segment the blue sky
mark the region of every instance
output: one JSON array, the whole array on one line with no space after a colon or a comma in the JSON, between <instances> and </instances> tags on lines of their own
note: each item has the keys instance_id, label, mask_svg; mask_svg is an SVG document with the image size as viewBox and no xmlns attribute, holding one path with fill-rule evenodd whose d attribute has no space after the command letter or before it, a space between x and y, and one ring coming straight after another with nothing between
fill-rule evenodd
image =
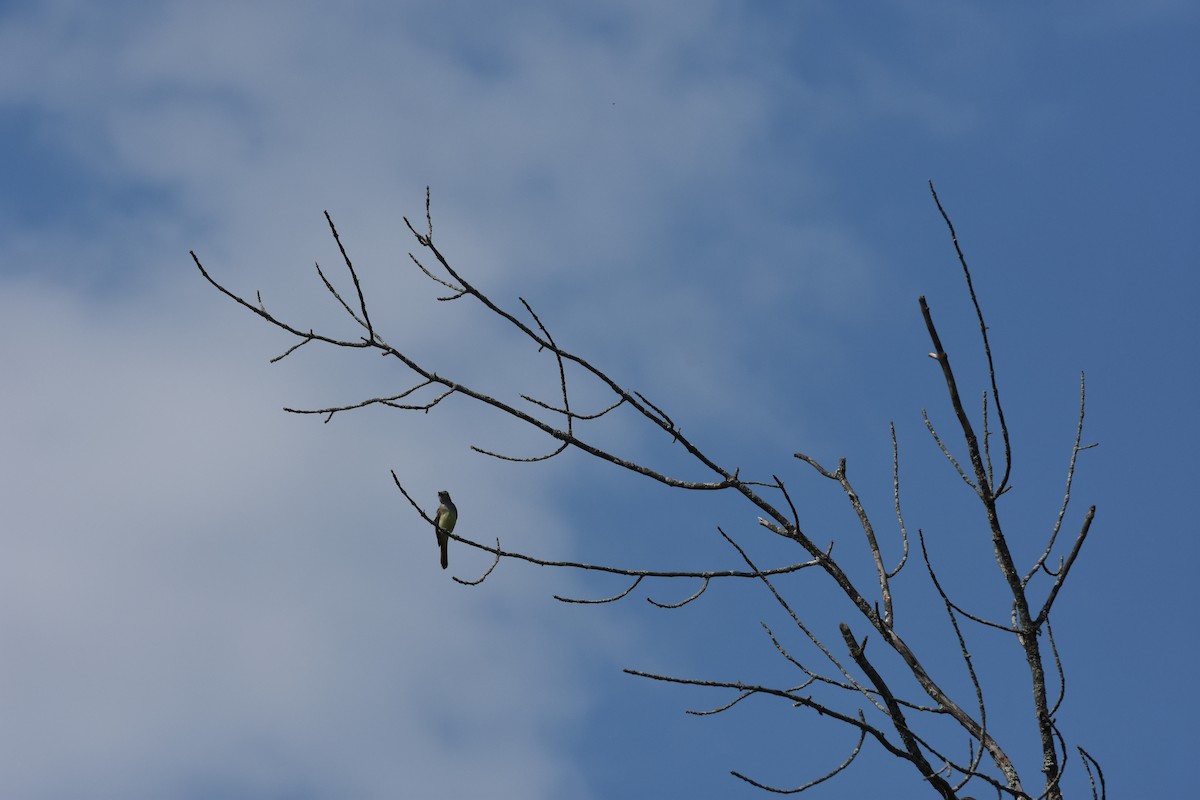
<instances>
[{"instance_id":1,"label":"blue sky","mask_svg":"<svg viewBox=\"0 0 1200 800\"><path fill-rule=\"evenodd\" d=\"M729 567L737 559L714 531L718 523L766 564L799 559L755 524L756 511L728 499L674 494L573 455L523 468L475 456L468 445L536 454L547 443L463 402L420 416L370 410L323 424L279 409L351 401L409 385L385 361L308 349L269 365L291 343L207 287L187 256L194 249L216 277L302 326L348 333L311 268L339 264L320 212L329 210L362 273L378 326L440 371L505 396L555 388L547 365L474 307L442 304L405 255L415 247L400 217L419 218L431 186L436 237L456 266L510 309L527 297L560 341L651 398L721 462L788 482L816 539L833 541L858 574L859 539L836 490L791 457L801 450L832 466L843 455L894 556L888 423L898 426L908 527L928 533L948 583L982 613L1005 617L980 518L923 429L922 407L945 432L953 423L915 301L926 294L969 398L985 386L960 271L926 184L932 178L960 233L988 319L1015 446L1014 488L1002 507L1019 560L1035 558L1059 509L1083 370L1088 374L1085 440L1065 528L1073 533L1090 503L1099 513L1054 619L1068 678L1061 727L1102 762L1112 796L1182 797L1198 707L1185 683L1198 649L1193 600L1197 277L1198 12L1187 2L1043 4L585 3L341 2L0 3L0 653L0 780L7 796L33 798L762 797L727 773L733 768L782 787L810 781L846 756L846 732L762 700L710 719L684 716L730 697L651 684L621 674L625 666L708 679L795 680L758 625L786 626L759 586L723 586L675 613L647 605L687 596L695 587L654 584L614 606L563 607L551 594L602 596L625 588L594 578L505 564L480 588L462 588L437 568L433 540L391 485L390 469L430 505L441 487L455 492L463 534L547 556L651 567ZM975 641L1000 728L1023 737L1026 674L988 635ZM810 797L859 798L912 785L909 773L873 754ZM915 563L897 591L906 635L935 649L946 626ZM626 418L601 429L613 447L694 478L707 478ZM844 614L815 575L787 587L831 644ZM456 548L451 573L473 578L487 561ZM1067 782L1078 797L1087 789L1075 758ZM1013 746L1031 777L1038 753Z\"/></svg>"}]
</instances>

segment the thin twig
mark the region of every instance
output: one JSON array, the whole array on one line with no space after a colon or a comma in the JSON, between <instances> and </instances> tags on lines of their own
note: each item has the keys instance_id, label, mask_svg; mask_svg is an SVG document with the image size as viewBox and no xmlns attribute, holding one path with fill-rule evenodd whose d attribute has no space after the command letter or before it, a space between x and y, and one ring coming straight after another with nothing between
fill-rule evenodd
<instances>
[{"instance_id":1,"label":"thin twig","mask_svg":"<svg viewBox=\"0 0 1200 800\"><path fill-rule=\"evenodd\" d=\"M893 616L892 597L889 580L889 574L884 564L882 554L873 527L857 493L852 486L847 475L847 459L841 458L835 476L854 511L866 538L875 568L884 607L883 618L885 624L890 625Z\"/></svg>"},{"instance_id":2,"label":"thin twig","mask_svg":"<svg viewBox=\"0 0 1200 800\"><path fill-rule=\"evenodd\" d=\"M994 497L1000 496L1006 489L1010 476L1012 464L1012 453L1009 433L1000 399L992 354L985 321L974 289L970 270L964 255L959 245L954 227L938 196L931 179L929 186L934 201L948 229L965 278L971 300L976 312L986 358L993 397L995 401L997 417L1000 423L1005 452L1005 470L1000 482L995 487Z\"/></svg>"},{"instance_id":3,"label":"thin twig","mask_svg":"<svg viewBox=\"0 0 1200 800\"><path fill-rule=\"evenodd\" d=\"M821 652L832 665L845 677L848 682L883 713L883 707L870 691L853 678L847 670L802 620L792 606L785 600L771 581L768 572L759 570L742 547L718 525L718 532L739 554L743 560L754 572L768 589L778 605L786 611L796 626Z\"/></svg>"},{"instance_id":4,"label":"thin twig","mask_svg":"<svg viewBox=\"0 0 1200 800\"><path fill-rule=\"evenodd\" d=\"M706 578L702 581L700 588L690 596L675 604L661 603L649 597L645 598L649 603L657 607L665 609L678 609L690 603L700 597L707 589L710 584L710 579Z\"/></svg>"},{"instance_id":5,"label":"thin twig","mask_svg":"<svg viewBox=\"0 0 1200 800\"><path fill-rule=\"evenodd\" d=\"M886 749L894 755L904 757L905 753L889 740L884 732L861 719L849 716L808 697L798 695L790 691L765 686L733 681L720 681L684 678L626 668L621 671L627 674L667 683L715 688L726 688L745 693L779 697L791 701L795 706L810 708L819 714L848 724L870 735Z\"/></svg>"},{"instance_id":6,"label":"thin twig","mask_svg":"<svg viewBox=\"0 0 1200 800\"><path fill-rule=\"evenodd\" d=\"M1054 524L1045 549L1037 561L1021 580L1024 588L1036 573L1045 567L1045 563L1052 551L1062 526L1070 501L1077 458L1081 451L1097 446L1093 444L1081 446L1082 435L1084 423L1086 402L1086 387L1085 374L1081 371L1080 380L1080 397L1079 410L1076 433L1069 462L1063 501Z\"/></svg>"},{"instance_id":7,"label":"thin twig","mask_svg":"<svg viewBox=\"0 0 1200 800\"><path fill-rule=\"evenodd\" d=\"M1091 784L1093 800L1106 800L1106 787L1102 770L1098 761L1087 752L1082 746L1078 746L1077 749L1081 756ZM1099 794L1097 794L1097 779L1099 783ZM1092 767L1095 767L1095 774L1093 774Z\"/></svg>"},{"instance_id":8,"label":"thin twig","mask_svg":"<svg viewBox=\"0 0 1200 800\"><path fill-rule=\"evenodd\" d=\"M901 534L903 550L901 558L894 569L887 573L889 578L895 577L905 565L909 554L909 542L901 508L899 470L898 445L894 423L890 423L890 431L893 453L893 488L895 511ZM889 616L888 623L894 625L894 620Z\"/></svg>"},{"instance_id":9,"label":"thin twig","mask_svg":"<svg viewBox=\"0 0 1200 800\"><path fill-rule=\"evenodd\" d=\"M571 598L559 595L553 595L554 599L558 600L565 603L584 604L603 604L617 601L624 598L636 588L646 576L640 574L627 589L615 595L609 597L597 599L583 599Z\"/></svg>"},{"instance_id":10,"label":"thin twig","mask_svg":"<svg viewBox=\"0 0 1200 800\"><path fill-rule=\"evenodd\" d=\"M324 214L336 243L352 278L359 300L362 317L362 321L368 332L368 339L374 342L375 338L374 330L368 312L365 299L357 272L354 268L328 211L324 211Z\"/></svg>"},{"instance_id":11,"label":"thin twig","mask_svg":"<svg viewBox=\"0 0 1200 800\"><path fill-rule=\"evenodd\" d=\"M1065 699L1065 690L1066 678L1061 659L1058 651L1051 624L1049 618L1045 622L1045 627L1047 634L1047 638L1050 645L1057 673L1059 677L1059 696L1050 709L1050 714L1053 718L1057 713L1059 708Z\"/></svg>"},{"instance_id":12,"label":"thin twig","mask_svg":"<svg viewBox=\"0 0 1200 800\"><path fill-rule=\"evenodd\" d=\"M948 595L942 586L936 572L932 566L926 547L922 529L918 529L918 539L928 574L937 592L947 606L951 609L964 617L981 625L993 628L1011 634L1017 634L1018 630L1013 627L1000 624L971 613L949 599Z\"/></svg>"},{"instance_id":13,"label":"thin twig","mask_svg":"<svg viewBox=\"0 0 1200 800\"><path fill-rule=\"evenodd\" d=\"M1067 558L1059 573L1042 608L1034 620L1035 627L1043 624L1048 617L1051 608L1086 538L1095 515L1096 508L1093 504L1089 509L1081 529Z\"/></svg>"},{"instance_id":14,"label":"thin twig","mask_svg":"<svg viewBox=\"0 0 1200 800\"><path fill-rule=\"evenodd\" d=\"M928 431L941 451L958 473L964 482L974 491L978 493L978 487L965 472L957 460L942 441L931 421L926 410L922 409L922 417L926 425Z\"/></svg>"},{"instance_id":15,"label":"thin twig","mask_svg":"<svg viewBox=\"0 0 1200 800\"><path fill-rule=\"evenodd\" d=\"M866 736L866 730L860 730L859 738L851 753L844 762L830 772L801 786L789 789L782 789L765 784L752 779L737 771L731 771L732 775L760 789L777 794L797 794L822 783L837 775L851 765L861 751L862 746Z\"/></svg>"},{"instance_id":16,"label":"thin twig","mask_svg":"<svg viewBox=\"0 0 1200 800\"><path fill-rule=\"evenodd\" d=\"M314 266L326 289L338 302L347 314L358 324L365 329L369 330L366 322L358 316L346 302L321 269L319 262L314 262Z\"/></svg>"}]
</instances>

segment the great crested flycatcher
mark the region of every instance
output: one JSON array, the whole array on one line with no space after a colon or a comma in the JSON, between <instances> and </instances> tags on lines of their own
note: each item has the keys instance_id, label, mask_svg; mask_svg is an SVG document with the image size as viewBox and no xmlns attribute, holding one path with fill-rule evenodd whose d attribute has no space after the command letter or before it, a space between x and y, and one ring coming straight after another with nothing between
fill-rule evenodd
<instances>
[{"instance_id":1,"label":"great crested flycatcher","mask_svg":"<svg viewBox=\"0 0 1200 800\"><path fill-rule=\"evenodd\" d=\"M442 569L448 568L448 553L449 533L453 531L457 521L457 510L447 491L443 490L438 492L440 504L434 517L437 539L440 548L441 560Z\"/></svg>"}]
</instances>

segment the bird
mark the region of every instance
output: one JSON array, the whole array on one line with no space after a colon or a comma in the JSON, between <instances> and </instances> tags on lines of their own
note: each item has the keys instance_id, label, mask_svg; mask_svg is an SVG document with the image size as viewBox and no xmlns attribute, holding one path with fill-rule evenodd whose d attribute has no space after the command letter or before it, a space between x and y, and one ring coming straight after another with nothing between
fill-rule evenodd
<instances>
[{"instance_id":1,"label":"bird","mask_svg":"<svg viewBox=\"0 0 1200 800\"><path fill-rule=\"evenodd\" d=\"M438 492L440 505L435 514L434 521L441 557L441 565L443 569L448 568L448 553L449 533L453 531L456 524L458 515L456 507L450 497L448 491L443 490Z\"/></svg>"}]
</instances>

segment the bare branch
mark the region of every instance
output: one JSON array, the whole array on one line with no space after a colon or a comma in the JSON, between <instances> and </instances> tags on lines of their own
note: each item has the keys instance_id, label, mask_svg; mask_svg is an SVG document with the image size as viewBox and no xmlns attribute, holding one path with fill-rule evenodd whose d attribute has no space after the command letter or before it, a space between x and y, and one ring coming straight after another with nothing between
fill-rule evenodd
<instances>
[{"instance_id":1,"label":"bare branch","mask_svg":"<svg viewBox=\"0 0 1200 800\"><path fill-rule=\"evenodd\" d=\"M842 688L857 692L857 687L826 678L810 670L806 667L786 649L766 623L760 622L772 643L783 658L808 676L806 684L815 681L819 681Z\"/></svg>"},{"instance_id":2,"label":"bare branch","mask_svg":"<svg viewBox=\"0 0 1200 800\"><path fill-rule=\"evenodd\" d=\"M522 394L522 399L549 411L564 415L569 415L577 420L589 421L600 418L624 404L624 399L619 399L600 411L592 414L584 414L553 406L528 395Z\"/></svg>"},{"instance_id":3,"label":"bare branch","mask_svg":"<svg viewBox=\"0 0 1200 800\"><path fill-rule=\"evenodd\" d=\"M830 480L837 481L836 473L832 473L827 470L818 462L813 458L803 453L797 452L792 455L798 459L803 461L811 466L815 470L824 477ZM839 463L844 463L844 459L840 459Z\"/></svg>"},{"instance_id":4,"label":"bare branch","mask_svg":"<svg viewBox=\"0 0 1200 800\"><path fill-rule=\"evenodd\" d=\"M871 523L857 493L849 482L846 469L847 462L845 458L839 460L839 465L834 477L842 488L858 519L867 541L875 567L884 606L883 620L886 625L892 625L893 613L892 596L889 583L889 576Z\"/></svg>"},{"instance_id":5,"label":"bare branch","mask_svg":"<svg viewBox=\"0 0 1200 800\"><path fill-rule=\"evenodd\" d=\"M779 489L785 500L791 512L793 524L796 530L800 528L798 513L795 505L790 495L781 479L773 472L772 477L774 482L774 486Z\"/></svg>"},{"instance_id":6,"label":"bare branch","mask_svg":"<svg viewBox=\"0 0 1200 800\"><path fill-rule=\"evenodd\" d=\"M953 225L937 194L932 181L928 184L934 201L950 233L952 242L963 270L972 303L976 311L979 328L984 347L993 397L995 401L997 417L1000 423L1005 452L1005 469L1004 474L992 497L997 497L1004 492L1009 480L1012 463L1010 438L999 395L994 366L986 325L978 299L975 293L969 268L964 255L959 245ZM944 368L948 371L948 362Z\"/></svg>"},{"instance_id":7,"label":"bare branch","mask_svg":"<svg viewBox=\"0 0 1200 800\"><path fill-rule=\"evenodd\" d=\"M505 550L498 546L486 545L452 532L447 535L455 541L498 557L516 560L540 566L566 568L637 578L687 578L705 580L732 578L746 579L789 574L816 565L814 561L804 562L760 571L718 570L704 571L631 569L583 562L559 561L540 558L516 551Z\"/></svg>"},{"instance_id":8,"label":"bare branch","mask_svg":"<svg viewBox=\"0 0 1200 800\"><path fill-rule=\"evenodd\" d=\"M815 682L857 694L865 691L870 697L877 697L877 693L869 687L836 680L812 671L806 667L784 647L771 629L764 623L760 623L776 648L783 657L806 675L808 679L797 690ZM898 697L896 701L904 707L918 712L939 715L946 715L947 711L938 707L921 705Z\"/></svg>"},{"instance_id":9,"label":"bare branch","mask_svg":"<svg viewBox=\"0 0 1200 800\"><path fill-rule=\"evenodd\" d=\"M639 575L628 588L621 592L610 597L599 599L578 599L557 595L553 595L554 599L567 603L584 604L601 604L614 602L623 598L632 592L641 582L647 576L643 575Z\"/></svg>"},{"instance_id":10,"label":"bare branch","mask_svg":"<svg viewBox=\"0 0 1200 800\"><path fill-rule=\"evenodd\" d=\"M758 782L736 771L731 771L732 775L756 787L772 793L785 794L797 794L824 782L838 774L848 767L856 758L860 752L867 733L866 730L860 730L859 738L851 753L843 763L825 775L799 787L788 789L781 789Z\"/></svg>"},{"instance_id":11,"label":"bare branch","mask_svg":"<svg viewBox=\"0 0 1200 800\"><path fill-rule=\"evenodd\" d=\"M428 241L432 241L433 235L433 229L431 211L431 195L430 188L427 184L426 191L426 198L425 205L427 225L427 233L426 237Z\"/></svg>"},{"instance_id":12,"label":"bare branch","mask_svg":"<svg viewBox=\"0 0 1200 800\"><path fill-rule=\"evenodd\" d=\"M971 489L977 493L979 492L979 488L964 471L959 463L941 439L933 425L925 409L922 409L922 417L930 434L943 454L953 466L963 480Z\"/></svg>"},{"instance_id":13,"label":"bare branch","mask_svg":"<svg viewBox=\"0 0 1200 800\"><path fill-rule=\"evenodd\" d=\"M648 420L670 434L698 462L721 477L722 481L706 484L698 482L662 481L669 485L700 489L736 488L766 512L774 510L745 487L737 485L732 474L718 466L682 434L666 414L651 403L641 393L628 391L586 359L565 351L499 306L457 272L428 236L418 233L406 217L405 223L421 245L427 248L464 293L473 296L490 311L512 325L538 346L549 350L565 360L575 363L596 378ZM492 405L560 439L569 436L490 397L468 392L473 398ZM571 436L571 443L592 454L624 467L661 480L654 471L617 458L598 449L584 446ZM427 269L420 267L433 277Z\"/></svg>"},{"instance_id":14,"label":"bare branch","mask_svg":"<svg viewBox=\"0 0 1200 800\"><path fill-rule=\"evenodd\" d=\"M361 322L368 332L368 340L375 341L374 330L368 312L360 281L356 271L341 241L336 228L328 211L324 211L324 214L336 243L352 278L358 296L362 317Z\"/></svg>"},{"instance_id":15,"label":"bare branch","mask_svg":"<svg viewBox=\"0 0 1200 800\"><path fill-rule=\"evenodd\" d=\"M1010 634L1017 634L1020 632L1012 627L999 624L971 613L949 599L948 595L943 588L931 563L926 547L922 529L918 529L918 538L927 571L936 590L948 608L968 619L984 626L991 627Z\"/></svg>"},{"instance_id":16,"label":"bare branch","mask_svg":"<svg viewBox=\"0 0 1200 800\"><path fill-rule=\"evenodd\" d=\"M1050 726L1053 738L1058 742L1061 754L1061 760L1057 760L1052 770L1045 763L1042 770L1047 776L1046 788L1035 800L1043 800L1052 796L1061 797L1060 783L1069 759L1065 741L1055 722L1051 721Z\"/></svg>"},{"instance_id":17,"label":"bare branch","mask_svg":"<svg viewBox=\"0 0 1200 800\"><path fill-rule=\"evenodd\" d=\"M318 262L314 262L314 266L326 289L338 302L350 317L363 328L369 330L367 323L355 313L341 296L321 269Z\"/></svg>"},{"instance_id":18,"label":"bare branch","mask_svg":"<svg viewBox=\"0 0 1200 800\"><path fill-rule=\"evenodd\" d=\"M686 714L694 716L711 716L719 714L729 710L746 698L753 696L754 692L745 692L736 696L734 700L711 709L702 711L695 710L691 709L685 710Z\"/></svg>"},{"instance_id":19,"label":"bare branch","mask_svg":"<svg viewBox=\"0 0 1200 800\"><path fill-rule=\"evenodd\" d=\"M658 416L657 422L674 435L678 433L678 428L668 415L647 399L639 392L633 392L642 402ZM652 418L654 416L647 414Z\"/></svg>"},{"instance_id":20,"label":"bare branch","mask_svg":"<svg viewBox=\"0 0 1200 800\"><path fill-rule=\"evenodd\" d=\"M978 623L998 628L1010 633L1016 632L966 613L951 601L942 587L932 566L926 546L922 530L918 529L919 543L927 571L936 590L943 601L951 625L954 631L960 651L975 693L979 717L980 739L987 740L987 713L981 685L974 667L973 659L955 615L956 612ZM972 747L972 756L969 768L963 771L968 774L975 774L984 750L982 748L976 753Z\"/></svg>"},{"instance_id":21,"label":"bare branch","mask_svg":"<svg viewBox=\"0 0 1200 800\"><path fill-rule=\"evenodd\" d=\"M413 254L409 252L409 257L420 270L432 280L444 286L454 292L454 295L437 297L437 301L450 301L458 299L468 294L466 290L447 281L435 275Z\"/></svg>"},{"instance_id":22,"label":"bare branch","mask_svg":"<svg viewBox=\"0 0 1200 800\"><path fill-rule=\"evenodd\" d=\"M718 531L737 551L744 561L754 572L771 593L777 604L787 612L793 622L822 653L826 658L846 679L849 683L881 711L884 710L877 699L873 697L869 690L858 683L802 620L792 607L782 596L771 581L769 573L758 569L743 549L718 525ZM814 674L806 670L807 674Z\"/></svg>"},{"instance_id":23,"label":"bare branch","mask_svg":"<svg viewBox=\"0 0 1200 800\"><path fill-rule=\"evenodd\" d=\"M865 534L874 563L884 605L883 624L890 625L893 617L892 598L889 583L890 574L884 565L881 552L871 523L859 498L846 476L847 459L841 458L835 472L831 473L810 456L797 452L794 457L807 463L825 478L838 482L852 507ZM791 505L794 514L796 509Z\"/></svg>"},{"instance_id":24,"label":"bare branch","mask_svg":"<svg viewBox=\"0 0 1200 800\"><path fill-rule=\"evenodd\" d=\"M935 359L940 365L950 396L953 408L963 431L977 484L977 493L988 501L994 500L995 496L991 490L982 461L978 440L970 421L963 407L948 355L943 348L925 299L922 295L919 299L920 307L925 320L927 329L935 348Z\"/></svg>"},{"instance_id":25,"label":"bare branch","mask_svg":"<svg viewBox=\"0 0 1200 800\"><path fill-rule=\"evenodd\" d=\"M1068 468L1063 502L1048 540L1046 548L1038 560L1022 579L1022 587L1026 586L1039 569L1043 568L1053 548L1059 534L1070 500L1077 458L1079 453L1097 445L1093 444L1081 447L1081 443L1085 412L1086 390L1085 374L1081 371L1080 380L1080 398L1077 428Z\"/></svg>"},{"instance_id":26,"label":"bare branch","mask_svg":"<svg viewBox=\"0 0 1200 800\"><path fill-rule=\"evenodd\" d=\"M886 749L894 755L904 757L904 752L890 742L884 732L859 718L848 716L809 697L801 696L787 690L739 682L705 680L676 677L627 668L622 671L630 675L668 683L715 688L725 688L749 694L759 694L778 697L791 701L793 705L812 709L819 714L848 724L872 736Z\"/></svg>"},{"instance_id":27,"label":"bare branch","mask_svg":"<svg viewBox=\"0 0 1200 800\"><path fill-rule=\"evenodd\" d=\"M550 344L550 348L555 357L558 369L563 407L563 412L567 419L567 432L573 432L573 415L571 414L566 375L563 357L553 338L532 307L522 296L520 301L524 306Z\"/></svg>"},{"instance_id":28,"label":"bare branch","mask_svg":"<svg viewBox=\"0 0 1200 800\"><path fill-rule=\"evenodd\" d=\"M311 335L291 347L280 355L270 359L270 363L276 363L282 360L313 340Z\"/></svg>"},{"instance_id":29,"label":"bare branch","mask_svg":"<svg viewBox=\"0 0 1200 800\"><path fill-rule=\"evenodd\" d=\"M276 318L266 310L261 301L261 295L258 295L259 306L252 304L228 289L218 282L207 272L194 252L188 251L204 278L220 292L273 325L301 339L309 341L319 341L341 347L360 348L368 348L374 346L371 342L363 341L347 341L316 334L311 330L306 332L291 326Z\"/></svg>"},{"instance_id":30,"label":"bare branch","mask_svg":"<svg viewBox=\"0 0 1200 800\"><path fill-rule=\"evenodd\" d=\"M902 557L894 569L887 573L889 578L895 577L905 565L909 554L909 542L901 508L899 472L898 447L894 423L890 423L890 430L893 452L893 491L896 516L902 537L903 550ZM890 618L889 623L894 622Z\"/></svg>"},{"instance_id":31,"label":"bare branch","mask_svg":"<svg viewBox=\"0 0 1200 800\"><path fill-rule=\"evenodd\" d=\"M992 434L989 426L988 409L988 393L984 390L981 394L981 414L983 430L983 450L987 473L989 481L992 485L995 485L994 473L990 445L990 441Z\"/></svg>"},{"instance_id":32,"label":"bare branch","mask_svg":"<svg viewBox=\"0 0 1200 800\"><path fill-rule=\"evenodd\" d=\"M1035 626L1039 626L1045 622L1058 593L1066 579L1070 569L1074 562L1086 538L1097 508L1093 505L1089 509L1084 521L1083 525L1067 558L1057 577L1041 610L1034 621Z\"/></svg>"},{"instance_id":33,"label":"bare branch","mask_svg":"<svg viewBox=\"0 0 1200 800\"><path fill-rule=\"evenodd\" d=\"M487 450L478 446L472 445L470 449L480 454L506 461L521 463L530 463L548 460L568 449L569 443L563 442L553 450L538 456L522 457L510 456Z\"/></svg>"},{"instance_id":34,"label":"bare branch","mask_svg":"<svg viewBox=\"0 0 1200 800\"><path fill-rule=\"evenodd\" d=\"M556 561L538 558L518 552L503 550L497 538L495 547L485 545L454 533L447 533L450 538L463 544L495 556L497 562L504 557L542 566L572 568L579 570L632 577L638 580L619 597L627 595L644 578L691 578L703 580L706 586L710 580L725 578L760 579L764 576L772 576L789 574L805 568L815 566L815 562L805 562L761 571L756 569L751 572L732 570L700 571L665 571L628 569L582 562ZM393 470L391 474L396 487L425 521L433 526L433 518L425 513L404 487ZM482 582L481 578L475 582L459 581L470 585L475 585ZM567 598L557 598L566 602L598 602L594 601L572 601Z\"/></svg>"},{"instance_id":35,"label":"bare branch","mask_svg":"<svg viewBox=\"0 0 1200 800\"><path fill-rule=\"evenodd\" d=\"M906 753L905 758L915 765L923 776L945 800L957 800L953 788L931 766L922 752L906 720L902 709L895 699L887 683L867 658L865 652L866 640L859 644L847 624L841 623L839 627L851 658L865 675L878 692L886 705L888 714L904 746Z\"/></svg>"},{"instance_id":36,"label":"bare branch","mask_svg":"<svg viewBox=\"0 0 1200 800\"><path fill-rule=\"evenodd\" d=\"M478 579L472 580L463 579L453 576L453 580L463 585L472 586L476 586L480 584L489 577L494 570L499 564L501 559L499 554L500 546L500 541L498 537L496 539L496 547L497 553L494 558L492 563L482 575Z\"/></svg>"},{"instance_id":37,"label":"bare branch","mask_svg":"<svg viewBox=\"0 0 1200 800\"><path fill-rule=\"evenodd\" d=\"M396 401L404 398L433 383L431 380L424 380L399 394L387 397L370 398L356 403L318 409L299 409L288 407L283 408L284 412L302 415L327 415L326 423L337 413L354 410L377 404L399 409L428 411L450 395L453 394L453 390L446 390L430 402L419 404L401 404Z\"/></svg>"},{"instance_id":38,"label":"bare branch","mask_svg":"<svg viewBox=\"0 0 1200 800\"><path fill-rule=\"evenodd\" d=\"M1106 800L1106 787L1102 771L1099 762L1086 751L1082 746L1076 747L1080 754L1087 772L1091 786L1093 800ZM1099 782L1099 794L1097 794L1097 779ZM1095 773L1091 770L1095 766Z\"/></svg>"},{"instance_id":39,"label":"bare branch","mask_svg":"<svg viewBox=\"0 0 1200 800\"><path fill-rule=\"evenodd\" d=\"M1047 638L1050 645L1056 669L1059 679L1059 696L1050 709L1050 714L1052 717L1056 715L1058 710L1065 698L1065 689L1066 677L1053 633L1049 618L1045 620L1045 627L1047 634Z\"/></svg>"},{"instance_id":40,"label":"bare branch","mask_svg":"<svg viewBox=\"0 0 1200 800\"><path fill-rule=\"evenodd\" d=\"M391 470L390 473L397 488L422 518L426 520L431 525L437 526L434 520L431 516L427 516L419 505L406 490L399 480L394 470Z\"/></svg>"},{"instance_id":41,"label":"bare branch","mask_svg":"<svg viewBox=\"0 0 1200 800\"><path fill-rule=\"evenodd\" d=\"M647 602L660 608L667 609L676 609L684 606L700 597L707 589L710 583L710 578L705 578L702 582L700 588L690 596L680 602L673 604L660 603L649 597L646 598Z\"/></svg>"}]
</instances>

